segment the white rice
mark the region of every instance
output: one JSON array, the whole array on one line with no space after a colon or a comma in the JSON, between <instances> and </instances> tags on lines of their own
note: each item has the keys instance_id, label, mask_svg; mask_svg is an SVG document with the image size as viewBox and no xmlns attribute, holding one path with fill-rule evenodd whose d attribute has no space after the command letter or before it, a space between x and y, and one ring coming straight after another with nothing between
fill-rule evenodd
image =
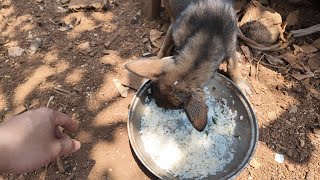
<instances>
[{"instance_id":1,"label":"white rice","mask_svg":"<svg viewBox=\"0 0 320 180\"><path fill-rule=\"evenodd\" d=\"M201 179L210 175L214 175L218 172L222 171L224 167L232 161L234 153L234 149L232 147L232 143L234 139L235 119L237 112L232 112L228 106L225 98L220 103L210 96L207 88L204 89L207 95L206 103L209 108L208 117L208 124L203 132L199 132L193 128L183 110L166 110L157 106L153 99L146 99L146 105L145 114L142 118L141 123L141 137L146 151L157 165L171 174L175 177L182 179L186 178Z\"/></svg>"}]
</instances>

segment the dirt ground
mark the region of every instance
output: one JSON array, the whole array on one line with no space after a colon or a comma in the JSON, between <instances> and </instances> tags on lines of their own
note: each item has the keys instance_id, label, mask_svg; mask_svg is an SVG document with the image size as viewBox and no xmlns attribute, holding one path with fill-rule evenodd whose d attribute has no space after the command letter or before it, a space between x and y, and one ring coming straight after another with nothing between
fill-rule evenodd
<instances>
[{"instance_id":1,"label":"dirt ground","mask_svg":"<svg viewBox=\"0 0 320 180\"><path fill-rule=\"evenodd\" d=\"M71 136L81 141L83 147L75 154L63 157L66 172L60 173L55 163L51 163L47 169L43 169L30 173L19 175L6 174L0 175L0 179L126 179L155 179L152 175L136 161L129 144L127 129L127 122L128 108L135 92L130 90L127 98L122 98L114 84L113 78L121 79L124 75L123 64L136 59L145 53L151 51L156 54L157 49L150 47L149 32L153 29L164 32L168 24L168 18L162 14L162 18L152 21L143 18L140 14L140 1L136 0L113 1L108 9L104 11L85 10L77 11L66 11L60 1L36 0L26 1L0 0L0 122L4 121L14 114L26 109L32 109L46 105L50 97L55 96L49 106L67 114L79 123L79 131ZM250 98L257 115L260 133L258 146L252 162L236 179L320 179L320 109L320 102L311 96L301 83L279 69L260 65L255 77L250 72L255 65L251 65L244 57L241 62L242 72L251 86L253 93ZM299 19L301 27L306 27L320 23L320 16L318 12L311 9L292 6L290 10L299 9L306 13ZM309 43L320 37L319 33L309 36L297 39L297 44ZM20 56L12 57L7 50L13 47L19 47L25 50ZM275 161L275 153L284 155L285 160L282 164ZM319 91L319 79L311 78L312 84L315 89ZM30 49L30 45L36 44L36 52ZM283 51L293 51L291 47ZM281 10L287 16L286 9Z\"/></svg>"}]
</instances>

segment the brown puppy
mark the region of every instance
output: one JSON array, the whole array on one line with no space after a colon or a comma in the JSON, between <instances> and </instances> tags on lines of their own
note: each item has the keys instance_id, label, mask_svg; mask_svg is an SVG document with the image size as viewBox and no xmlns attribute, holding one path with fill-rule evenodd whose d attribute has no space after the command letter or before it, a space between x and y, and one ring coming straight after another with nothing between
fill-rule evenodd
<instances>
[{"instance_id":1,"label":"brown puppy","mask_svg":"<svg viewBox=\"0 0 320 180\"><path fill-rule=\"evenodd\" d=\"M199 131L203 131L207 123L207 116L208 108L205 103L205 95L203 89L209 80L222 62L226 60L228 63L228 72L232 80L245 92L251 92L241 75L238 66L238 61L236 55L237 25L235 13L231 1L227 0L165 0L165 6L173 21L169 29L163 45L157 57L139 60L125 65L128 70L140 76L145 77L154 81L153 90L153 94L158 105L165 108L183 108L185 111L192 125ZM176 57L164 57L168 56L173 45L180 51Z\"/></svg>"}]
</instances>

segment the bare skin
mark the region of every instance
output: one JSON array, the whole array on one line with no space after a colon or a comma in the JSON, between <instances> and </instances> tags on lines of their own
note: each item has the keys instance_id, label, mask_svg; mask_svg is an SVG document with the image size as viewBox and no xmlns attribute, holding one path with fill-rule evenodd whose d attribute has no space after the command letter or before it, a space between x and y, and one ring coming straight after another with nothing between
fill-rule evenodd
<instances>
[{"instance_id":1,"label":"bare skin","mask_svg":"<svg viewBox=\"0 0 320 180\"><path fill-rule=\"evenodd\" d=\"M81 144L60 131L58 127L60 126L70 132L75 132L78 128L77 124L70 119L67 115L47 108L42 108L30 111L29 111L15 117L1 124L0 125L0 173L18 173L29 172L40 168L48 164L49 162L54 160L58 157L72 153L80 149Z\"/></svg>"}]
</instances>

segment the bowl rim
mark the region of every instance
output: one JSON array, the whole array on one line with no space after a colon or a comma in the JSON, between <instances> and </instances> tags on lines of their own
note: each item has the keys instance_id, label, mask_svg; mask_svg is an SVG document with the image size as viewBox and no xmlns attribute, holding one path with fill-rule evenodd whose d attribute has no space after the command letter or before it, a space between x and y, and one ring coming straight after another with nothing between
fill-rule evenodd
<instances>
[{"instance_id":1,"label":"bowl rim","mask_svg":"<svg viewBox=\"0 0 320 180\"><path fill-rule=\"evenodd\" d=\"M258 142L259 138L259 130L258 123L255 112L253 109L252 105L248 99L244 94L238 87L234 82L225 76L217 72L214 75L219 77L226 81L226 83L230 83L234 88L237 92L238 96L243 99L244 103L243 103L250 112L250 114L252 117L253 123L252 121L253 126L252 128L253 136L252 136L250 145L249 150L246 155L243 161L245 161L242 165L237 168L229 173L228 175L220 179L232 179L236 177L246 168L256 152ZM142 154L138 151L138 147L137 142L133 140L134 138L133 133L130 128L131 117L133 113L133 108L135 104L139 99L139 95L144 91L141 91L152 84L152 80L148 80L138 89L133 98L130 104L129 112L128 115L127 128L128 132L129 142L135 154L143 165L146 168L153 174L160 179L165 179L159 173L155 172L152 168L148 166L144 159Z\"/></svg>"}]
</instances>

